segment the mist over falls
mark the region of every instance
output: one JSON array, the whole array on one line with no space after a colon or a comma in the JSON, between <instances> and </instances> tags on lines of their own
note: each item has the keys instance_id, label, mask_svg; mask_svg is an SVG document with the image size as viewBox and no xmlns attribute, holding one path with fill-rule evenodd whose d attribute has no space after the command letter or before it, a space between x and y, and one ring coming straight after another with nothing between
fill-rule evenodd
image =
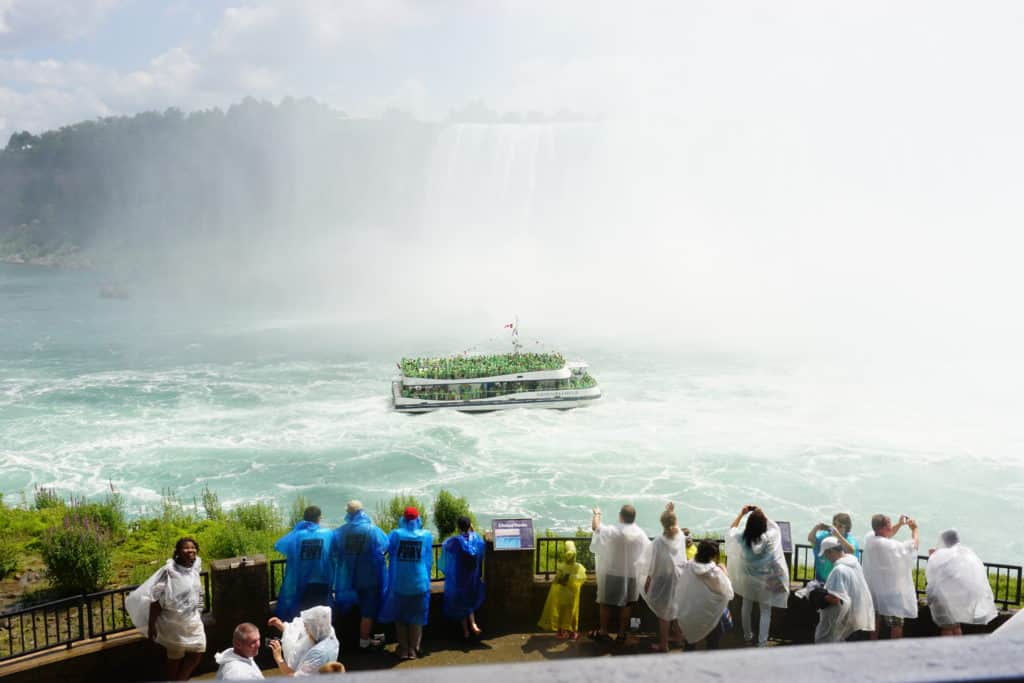
<instances>
[{"instance_id":1,"label":"mist over falls","mask_svg":"<svg viewBox=\"0 0 1024 683\"><path fill-rule=\"evenodd\" d=\"M78 255L143 297L181 301L211 310L244 308L444 327L458 320L489 324L514 312L542 327L673 344L681 340L749 347L861 344L917 350L937 344L1004 346L1021 336L1021 321L1002 314L1016 285L1008 252L983 246L1006 230L1001 220L965 225L949 202L969 202L972 187L896 214L890 204L893 188L913 189L916 168L888 172L888 184L876 187L871 157L890 142L859 133L845 148L814 130L798 131L770 119L717 120L700 126L682 116L529 123L426 123L398 114L371 121L351 119L310 99L270 104L249 99L228 109L183 114L177 110L83 123L38 135L16 134L0 157L0 228L0 256Z\"/></svg>"}]
</instances>

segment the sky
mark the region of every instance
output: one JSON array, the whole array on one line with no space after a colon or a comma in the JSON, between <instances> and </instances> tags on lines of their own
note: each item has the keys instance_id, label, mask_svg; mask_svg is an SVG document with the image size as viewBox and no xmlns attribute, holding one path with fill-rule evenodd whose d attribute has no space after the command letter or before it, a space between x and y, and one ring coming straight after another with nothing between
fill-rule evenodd
<instances>
[{"instance_id":1,"label":"sky","mask_svg":"<svg viewBox=\"0 0 1024 683\"><path fill-rule=\"evenodd\" d=\"M608 186L631 229L621 231L608 210L593 229L605 257L595 260L595 274L617 267L650 291L685 291L708 320L720 320L722 308L769 326L773 320L800 321L826 335L843 336L851 325L918 327L914 316L927 314L929 335L939 328L1000 340L1024 338L1020 317L1012 314L1023 285L1019 267L1024 179L1024 91L1017 86L1024 57L1024 4L1010 1L963 3L944 0L869 1L853 3L739 1L660 2L465 0L289 0L241 3L216 0L0 0L0 141L19 129L38 132L85 119L172 107L190 111L256 98L313 97L355 117L378 116L394 108L434 121L477 101L499 112L576 112L611 122L605 137ZM593 191L582 203L603 206Z\"/></svg>"}]
</instances>

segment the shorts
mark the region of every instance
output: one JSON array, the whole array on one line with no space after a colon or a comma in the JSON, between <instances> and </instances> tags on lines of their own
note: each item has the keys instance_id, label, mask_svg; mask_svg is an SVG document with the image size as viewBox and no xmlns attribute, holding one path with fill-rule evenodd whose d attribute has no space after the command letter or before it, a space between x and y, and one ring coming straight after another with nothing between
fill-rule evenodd
<instances>
[{"instance_id":1,"label":"shorts","mask_svg":"<svg viewBox=\"0 0 1024 683\"><path fill-rule=\"evenodd\" d=\"M164 645L166 652L166 656L168 660L178 660L183 659L186 653L201 654L205 652L205 647L201 648L187 647L178 645L176 646L170 646Z\"/></svg>"},{"instance_id":2,"label":"shorts","mask_svg":"<svg viewBox=\"0 0 1024 683\"><path fill-rule=\"evenodd\" d=\"M374 586L375 587L359 589L357 591L358 602L361 618L376 619L380 608L380 587Z\"/></svg>"},{"instance_id":3,"label":"shorts","mask_svg":"<svg viewBox=\"0 0 1024 683\"><path fill-rule=\"evenodd\" d=\"M890 628L900 628L904 626L904 617L877 614L878 617L884 625Z\"/></svg>"},{"instance_id":4,"label":"shorts","mask_svg":"<svg viewBox=\"0 0 1024 683\"><path fill-rule=\"evenodd\" d=\"M614 597L614 602L608 601L601 603L611 606L625 607L637 601L639 595L637 581L636 577L625 577L608 574L604 577L603 596Z\"/></svg>"}]
</instances>

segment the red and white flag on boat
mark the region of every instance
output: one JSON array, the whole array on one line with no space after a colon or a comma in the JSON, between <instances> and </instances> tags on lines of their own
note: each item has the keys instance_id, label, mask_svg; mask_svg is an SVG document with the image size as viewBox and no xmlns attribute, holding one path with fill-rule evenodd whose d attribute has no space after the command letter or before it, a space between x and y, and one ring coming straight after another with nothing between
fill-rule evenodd
<instances>
[{"instance_id":1,"label":"red and white flag on boat","mask_svg":"<svg viewBox=\"0 0 1024 683\"><path fill-rule=\"evenodd\" d=\"M503 329L510 329L514 328L514 324L512 323L508 323L503 326Z\"/></svg>"}]
</instances>

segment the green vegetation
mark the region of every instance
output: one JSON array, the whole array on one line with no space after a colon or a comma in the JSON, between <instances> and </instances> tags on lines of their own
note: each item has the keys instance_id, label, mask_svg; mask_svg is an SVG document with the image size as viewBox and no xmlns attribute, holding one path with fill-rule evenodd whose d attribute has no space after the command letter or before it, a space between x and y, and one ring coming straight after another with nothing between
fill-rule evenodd
<instances>
[{"instance_id":1,"label":"green vegetation","mask_svg":"<svg viewBox=\"0 0 1024 683\"><path fill-rule=\"evenodd\" d=\"M46 567L46 576L59 595L70 595L97 591L106 584L111 575L112 561L112 549L110 543L110 532L93 518L72 510L66 514L61 525L47 530L42 539L41 555Z\"/></svg>"},{"instance_id":2,"label":"green vegetation","mask_svg":"<svg viewBox=\"0 0 1024 683\"><path fill-rule=\"evenodd\" d=\"M394 496L387 503L378 502L375 509L374 522L385 534L397 528L399 518L403 515L405 509L410 506L416 507L420 515L424 527L429 526L429 513L425 502L411 494L404 492Z\"/></svg>"},{"instance_id":3,"label":"green vegetation","mask_svg":"<svg viewBox=\"0 0 1024 683\"><path fill-rule=\"evenodd\" d=\"M561 369L565 363L564 357L559 353L510 353L496 355L456 356L441 358L403 358L400 365L403 374L407 377L438 379L467 379L523 373L533 371Z\"/></svg>"},{"instance_id":4,"label":"green vegetation","mask_svg":"<svg viewBox=\"0 0 1024 683\"><path fill-rule=\"evenodd\" d=\"M440 125L395 116L355 120L314 100L286 98L277 105L249 98L230 107L185 113L177 109L85 121L39 134L18 131L0 146L0 258L77 266L131 254L132 263L174 264L189 248L197 255L208 253L211 243L237 246L274 233L299 206L315 215L330 216L341 225L362 224L370 214L381 232L406 226L417 204L407 199L421 193ZM296 187L278 181L280 169L292 167L300 159L304 181ZM97 253L99 243L108 245L106 253ZM174 254L159 247L175 246Z\"/></svg>"},{"instance_id":5,"label":"green vegetation","mask_svg":"<svg viewBox=\"0 0 1024 683\"><path fill-rule=\"evenodd\" d=\"M469 508L468 501L463 497L458 497L443 488L434 500L433 517L438 533L438 540L443 540L457 532L457 520L461 515L469 518L474 528L476 527L476 520Z\"/></svg>"},{"instance_id":6,"label":"green vegetation","mask_svg":"<svg viewBox=\"0 0 1024 683\"><path fill-rule=\"evenodd\" d=\"M290 509L289 522L289 526L292 527L296 524L304 519L304 511L312 504L305 496L300 494L295 499Z\"/></svg>"}]
</instances>

